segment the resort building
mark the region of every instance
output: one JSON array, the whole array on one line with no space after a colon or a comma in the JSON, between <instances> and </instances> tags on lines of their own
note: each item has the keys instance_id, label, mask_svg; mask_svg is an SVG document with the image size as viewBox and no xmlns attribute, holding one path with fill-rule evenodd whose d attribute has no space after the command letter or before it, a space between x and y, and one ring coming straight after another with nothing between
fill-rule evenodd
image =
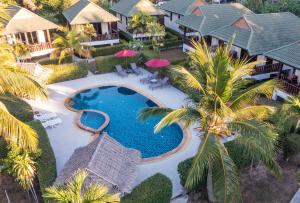
<instances>
[{"instance_id":1,"label":"resort building","mask_svg":"<svg viewBox=\"0 0 300 203\"><path fill-rule=\"evenodd\" d=\"M198 9L198 6L201 6L206 4L207 3L203 0L170 0L163 4L160 8L165 11L166 15L165 14L164 20L165 26L169 28L182 34L184 33L184 31L183 27L179 25L176 21L183 17L184 16L192 14L194 11Z\"/></svg>"},{"instance_id":2,"label":"resort building","mask_svg":"<svg viewBox=\"0 0 300 203\"><path fill-rule=\"evenodd\" d=\"M146 35L148 34L142 33L134 33L130 30L128 30L128 24L131 19L135 14L139 12L143 12L148 14L152 16L155 16L162 25L164 24L164 17L165 13L160 8L155 6L150 0L120 0L118 3L114 4L111 8L111 10L115 12L117 16L120 20L118 23L118 29L128 33L132 38L141 38L150 37Z\"/></svg>"},{"instance_id":3,"label":"resort building","mask_svg":"<svg viewBox=\"0 0 300 203\"><path fill-rule=\"evenodd\" d=\"M176 22L183 28L184 32L183 34L184 38L183 51L190 51L195 50L191 44L191 40L199 40L204 39L209 46L215 46L215 47L219 45L218 38L211 37L210 33L220 28L231 24L241 17L246 14L252 14L252 11L251 11L242 5L238 3L231 4L220 4L204 5L200 6L193 10L192 14L183 17Z\"/></svg>"},{"instance_id":4,"label":"resort building","mask_svg":"<svg viewBox=\"0 0 300 203\"><path fill-rule=\"evenodd\" d=\"M218 29L210 33L211 36L218 39L218 44L229 42L231 40L233 35L235 35L233 43L233 54L239 58L251 58L251 60L258 60L263 62L257 66L256 73L250 77L260 80L267 79L271 77L278 77L281 79L285 80L285 92L294 94L298 93L298 88L293 88L292 84L297 87L300 80L300 71L298 71L299 65L298 61L299 57L299 47L298 43L300 39L300 18L299 18L291 13L286 12L284 13L258 14L244 15L230 25ZM291 51L295 51L296 52L288 56Z\"/></svg>"},{"instance_id":5,"label":"resort building","mask_svg":"<svg viewBox=\"0 0 300 203\"><path fill-rule=\"evenodd\" d=\"M8 21L3 21L4 29L2 33L2 37L4 37L9 44L23 43L28 45L28 48L30 53L30 57L37 57L50 54L53 51L51 43L53 35L52 34L59 26L49 21L26 9L15 5L11 5L4 9L9 17Z\"/></svg>"},{"instance_id":6,"label":"resort building","mask_svg":"<svg viewBox=\"0 0 300 203\"><path fill-rule=\"evenodd\" d=\"M94 26L96 32L96 36L92 36L89 42L82 43L89 46L110 45L119 43L119 37L117 25L117 21L120 20L112 14L100 7L94 3L88 0L81 0L76 3L64 11L63 15L67 21L68 25L72 27L77 27L79 28L85 25L90 24Z\"/></svg>"}]
</instances>

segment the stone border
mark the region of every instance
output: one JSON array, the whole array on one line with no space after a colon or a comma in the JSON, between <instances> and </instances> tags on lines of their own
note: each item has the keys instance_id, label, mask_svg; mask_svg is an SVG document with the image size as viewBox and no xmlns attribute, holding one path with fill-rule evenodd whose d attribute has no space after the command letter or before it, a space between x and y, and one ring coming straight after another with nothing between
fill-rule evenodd
<instances>
[{"instance_id":1,"label":"stone border","mask_svg":"<svg viewBox=\"0 0 300 203\"><path fill-rule=\"evenodd\" d=\"M109 123L110 121L110 120L109 116L105 113L101 111L86 109L79 111L79 113L76 120L77 120L77 126L82 129L93 133L93 134L97 134L101 133L101 131L105 129ZM84 112L94 112L100 114L104 117L105 120L103 124L97 129L92 128L87 126L82 123L81 122L81 116L82 116Z\"/></svg>"},{"instance_id":2,"label":"stone border","mask_svg":"<svg viewBox=\"0 0 300 203\"><path fill-rule=\"evenodd\" d=\"M167 105L166 105L151 95L147 94L146 92L139 88L135 87L135 86L122 83L103 83L105 84L95 85L91 86L87 88L83 88L78 90L74 92L68 97L65 99L64 104L67 109L74 112L79 112L83 110L78 110L71 107L69 104L71 102L71 98L75 96L77 94L86 90L93 89L93 88L109 86L125 87L133 90L154 102L156 104L160 107L167 107ZM180 122L176 122L180 127L183 133L183 138L180 144L174 149L161 155L149 158L142 158L141 164L145 164L152 163L163 160L172 156L179 152L183 151L191 140L191 133L189 129L183 127L183 123L179 121ZM94 136L94 140L98 135L99 137L99 133L95 134L93 134Z\"/></svg>"}]
</instances>

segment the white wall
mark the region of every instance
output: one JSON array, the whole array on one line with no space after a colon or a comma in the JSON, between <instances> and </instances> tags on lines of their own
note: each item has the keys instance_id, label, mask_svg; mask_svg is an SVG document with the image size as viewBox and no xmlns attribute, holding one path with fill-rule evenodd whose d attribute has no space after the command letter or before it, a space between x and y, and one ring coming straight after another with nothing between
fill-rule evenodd
<instances>
[{"instance_id":1,"label":"white wall","mask_svg":"<svg viewBox=\"0 0 300 203\"><path fill-rule=\"evenodd\" d=\"M101 23L101 27L102 33L103 34L107 33L108 35L109 31L108 23Z\"/></svg>"},{"instance_id":2,"label":"white wall","mask_svg":"<svg viewBox=\"0 0 300 203\"><path fill-rule=\"evenodd\" d=\"M215 46L219 45L219 40L216 38L212 37L211 46Z\"/></svg>"},{"instance_id":3,"label":"white wall","mask_svg":"<svg viewBox=\"0 0 300 203\"><path fill-rule=\"evenodd\" d=\"M262 61L262 63L261 63L256 66L265 65L266 63L266 57L262 55L258 55L257 57L257 61Z\"/></svg>"},{"instance_id":4,"label":"white wall","mask_svg":"<svg viewBox=\"0 0 300 203\"><path fill-rule=\"evenodd\" d=\"M231 49L232 50L237 52L237 57L240 58L241 56L241 48L233 45Z\"/></svg>"},{"instance_id":5,"label":"white wall","mask_svg":"<svg viewBox=\"0 0 300 203\"><path fill-rule=\"evenodd\" d=\"M182 34L185 33L180 29L179 28L179 24L175 23L177 22L175 21L179 19L179 15L174 13L172 13L172 21L170 17L171 17L171 13L170 12L166 12L167 14L168 15L164 17L164 20L165 26Z\"/></svg>"},{"instance_id":6,"label":"white wall","mask_svg":"<svg viewBox=\"0 0 300 203\"><path fill-rule=\"evenodd\" d=\"M40 30L38 30L37 33L38 42L41 43L45 43L46 41L45 35L44 31Z\"/></svg>"}]
</instances>

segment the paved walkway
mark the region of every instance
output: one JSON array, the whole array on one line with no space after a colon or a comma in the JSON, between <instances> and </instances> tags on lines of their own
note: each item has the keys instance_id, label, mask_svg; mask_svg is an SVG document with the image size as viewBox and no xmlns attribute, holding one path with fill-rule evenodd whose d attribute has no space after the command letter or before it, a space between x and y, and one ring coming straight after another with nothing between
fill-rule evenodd
<instances>
[{"instance_id":1,"label":"paved walkway","mask_svg":"<svg viewBox=\"0 0 300 203\"><path fill-rule=\"evenodd\" d=\"M144 85L139 82L140 77L132 75L126 78L122 78L113 73L108 74L94 75L85 78L49 85L48 88L49 97L47 101L40 101L30 102L34 110L54 112L63 120L63 124L56 128L47 130L56 159L58 173L61 171L64 165L76 148L87 145L92 139L91 134L78 128L75 123L75 120L77 113L69 111L64 105L64 100L75 92L81 89L104 85L122 85L132 87L146 95L151 95L154 100L158 101L168 107L173 108L178 108L186 103L186 97L182 92L175 88L170 86L165 88L153 91L149 89L147 85ZM172 180L173 186L173 197L178 195L181 193L182 189L177 171L177 165L182 161L194 155L195 154L200 143L200 140L195 131L191 127L190 131L192 136L190 141L184 149L168 158L162 160L147 164L140 165L138 168L138 175L135 184L137 185L142 181L158 172L166 175ZM145 71L144 78L147 73Z\"/></svg>"}]
</instances>

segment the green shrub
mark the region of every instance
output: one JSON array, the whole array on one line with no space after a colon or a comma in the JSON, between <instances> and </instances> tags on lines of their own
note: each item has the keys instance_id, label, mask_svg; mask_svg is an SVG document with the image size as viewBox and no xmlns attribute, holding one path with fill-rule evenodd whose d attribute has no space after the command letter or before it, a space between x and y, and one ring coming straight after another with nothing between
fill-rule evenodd
<instances>
[{"instance_id":1,"label":"green shrub","mask_svg":"<svg viewBox=\"0 0 300 203\"><path fill-rule=\"evenodd\" d=\"M179 174L180 180L181 185L184 186L186 182L187 178L193 163L193 157L188 159L187 159L179 163L177 170ZM202 181L198 183L195 187L190 190L191 191L199 191L201 189L206 187L207 177L203 177Z\"/></svg>"},{"instance_id":2,"label":"green shrub","mask_svg":"<svg viewBox=\"0 0 300 203\"><path fill-rule=\"evenodd\" d=\"M172 194L172 184L170 180L170 179L163 175L158 173L142 182L142 183L135 188L133 190L131 193L122 198L121 203L170 203Z\"/></svg>"},{"instance_id":3,"label":"green shrub","mask_svg":"<svg viewBox=\"0 0 300 203\"><path fill-rule=\"evenodd\" d=\"M40 61L38 62L42 65L58 65L59 63L59 59L55 58L53 59L49 59ZM70 56L66 56L68 57L64 57L66 58L62 60L61 63L62 64L72 63L72 57Z\"/></svg>"},{"instance_id":4,"label":"green shrub","mask_svg":"<svg viewBox=\"0 0 300 203\"><path fill-rule=\"evenodd\" d=\"M182 40L177 40L177 39L175 40L166 40L163 42L163 46L162 49L166 49L169 48L182 46L183 43Z\"/></svg>"},{"instance_id":5,"label":"green shrub","mask_svg":"<svg viewBox=\"0 0 300 203\"><path fill-rule=\"evenodd\" d=\"M37 175L41 191L43 193L47 187L51 186L54 182L56 178L57 173L56 172L56 160L47 134L45 130L39 121L33 121L29 123L28 124L32 126L33 129L35 129L39 136L39 147L41 150L41 155L37 158L36 163L37 161Z\"/></svg>"},{"instance_id":6,"label":"green shrub","mask_svg":"<svg viewBox=\"0 0 300 203\"><path fill-rule=\"evenodd\" d=\"M6 94L7 95L2 95L0 96L0 100L6 107L11 114L18 119L24 122L28 122L32 120L33 118L33 114L31 106L28 103L21 99L12 95Z\"/></svg>"},{"instance_id":7,"label":"green shrub","mask_svg":"<svg viewBox=\"0 0 300 203\"><path fill-rule=\"evenodd\" d=\"M128 41L131 41L132 39L132 37L127 33L123 31L119 31L119 35L120 39Z\"/></svg>"},{"instance_id":8,"label":"green shrub","mask_svg":"<svg viewBox=\"0 0 300 203\"><path fill-rule=\"evenodd\" d=\"M292 134L287 134L285 135L285 139L283 139L282 144L284 146L282 146L285 157L287 157L289 156L300 152L300 135L295 133L290 133Z\"/></svg>"},{"instance_id":9,"label":"green shrub","mask_svg":"<svg viewBox=\"0 0 300 203\"><path fill-rule=\"evenodd\" d=\"M166 27L167 28L165 28L167 32L172 34L173 35L177 36L178 39L181 39L182 37L183 36L179 33L171 29Z\"/></svg>"},{"instance_id":10,"label":"green shrub","mask_svg":"<svg viewBox=\"0 0 300 203\"><path fill-rule=\"evenodd\" d=\"M91 51L93 57L104 56L108 55L112 55L118 51L119 51L125 48L126 46L126 44L119 44L117 45L109 46L96 48Z\"/></svg>"},{"instance_id":11,"label":"green shrub","mask_svg":"<svg viewBox=\"0 0 300 203\"><path fill-rule=\"evenodd\" d=\"M88 73L88 65L84 63L81 63L77 64L71 64L51 65L46 65L45 67L51 68L53 71L53 72L49 78L48 80L48 84L49 84L66 81L81 78L86 77Z\"/></svg>"}]
</instances>

